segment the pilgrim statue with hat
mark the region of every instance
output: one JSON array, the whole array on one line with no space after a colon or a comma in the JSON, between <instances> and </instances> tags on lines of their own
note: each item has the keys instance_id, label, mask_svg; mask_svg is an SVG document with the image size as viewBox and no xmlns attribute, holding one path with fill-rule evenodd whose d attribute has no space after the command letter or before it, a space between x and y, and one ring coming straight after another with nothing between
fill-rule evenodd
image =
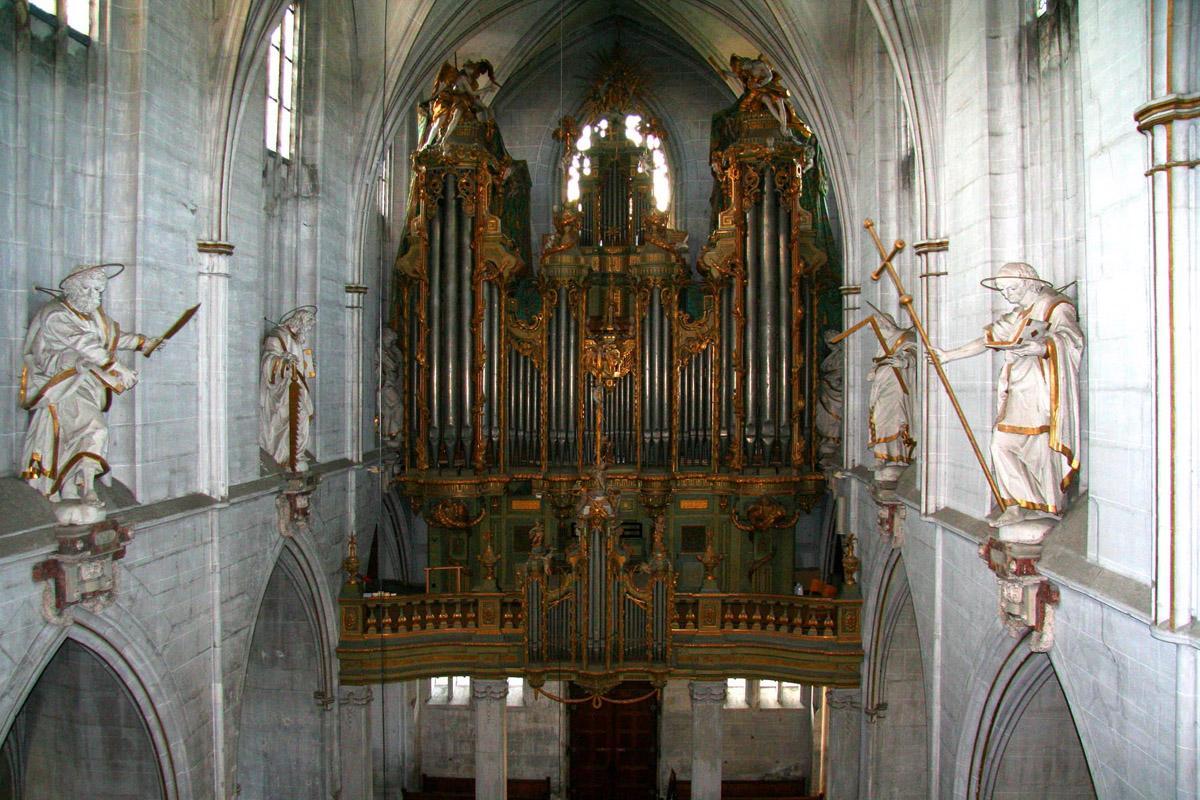
<instances>
[{"instance_id":1,"label":"pilgrim statue with hat","mask_svg":"<svg viewBox=\"0 0 1200 800\"><path fill-rule=\"evenodd\" d=\"M23 345L23 366L19 392L19 404L32 414L24 445L21 477L55 504L55 515L64 526L90 524L105 519L105 506L96 493L95 480L107 474L108 428L105 416L113 397L136 385L138 373L117 361L117 350L136 350L148 357L166 338L149 339L138 333L126 333L104 312L101 302L108 280L123 271L124 265L109 263L76 267L59 284L59 290L39 289L53 297L37 311L31 322Z\"/></svg>"},{"instance_id":2,"label":"pilgrim statue with hat","mask_svg":"<svg viewBox=\"0 0 1200 800\"><path fill-rule=\"evenodd\" d=\"M913 415L912 388L915 382L915 366L918 360L917 340L913 327L901 328L893 317L868 302L873 310L879 336L879 349L867 378L870 384L868 407L869 446L875 458L874 474L880 488L894 488L899 477L911 462L916 441L911 434L911 422Z\"/></svg>"},{"instance_id":3,"label":"pilgrim statue with hat","mask_svg":"<svg viewBox=\"0 0 1200 800\"><path fill-rule=\"evenodd\" d=\"M309 339L316 322L316 306L306 305L291 310L273 326L264 339L261 360L259 396L260 416L259 442L262 449L278 464L290 472L305 472L308 468L308 448L314 409L310 383L316 376L313 354Z\"/></svg>"},{"instance_id":4,"label":"pilgrim statue with hat","mask_svg":"<svg viewBox=\"0 0 1200 800\"><path fill-rule=\"evenodd\" d=\"M1024 263L1007 263L995 275L980 282L987 288L999 292L1014 308L984 328L983 336L959 347L935 352L944 363L977 355L990 349L1002 352L1004 357L998 385L998 407L990 448L994 476L1003 504L989 517L1001 540L1039 542L1066 510L1068 489L1079 468L1081 426L1080 365L1085 340L1072 301L1039 277L1033 267Z\"/></svg>"}]
</instances>

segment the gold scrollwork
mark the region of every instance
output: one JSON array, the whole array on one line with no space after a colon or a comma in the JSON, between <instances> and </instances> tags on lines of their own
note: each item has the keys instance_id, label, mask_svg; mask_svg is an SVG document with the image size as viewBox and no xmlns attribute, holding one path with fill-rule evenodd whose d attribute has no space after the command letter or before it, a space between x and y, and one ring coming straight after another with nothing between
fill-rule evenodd
<instances>
[{"instance_id":1,"label":"gold scrollwork","mask_svg":"<svg viewBox=\"0 0 1200 800\"><path fill-rule=\"evenodd\" d=\"M486 513L482 509L474 519L470 518L467 504L461 500L448 498L434 505L430 511L430 520L437 526L457 530L467 530L478 524L484 517Z\"/></svg>"},{"instance_id":2,"label":"gold scrollwork","mask_svg":"<svg viewBox=\"0 0 1200 800\"><path fill-rule=\"evenodd\" d=\"M795 525L799 517L799 512L795 512L789 516L785 508L771 497L763 496L747 507L747 517L745 521L739 518L736 509L731 514L731 520L736 528L748 533L762 532L772 529L782 529L789 528Z\"/></svg>"},{"instance_id":3,"label":"gold scrollwork","mask_svg":"<svg viewBox=\"0 0 1200 800\"><path fill-rule=\"evenodd\" d=\"M631 337L618 337L607 335L599 337L585 337L582 349L582 363L584 370L610 390L616 386L617 382L631 371L636 362L637 351L635 338Z\"/></svg>"}]
</instances>

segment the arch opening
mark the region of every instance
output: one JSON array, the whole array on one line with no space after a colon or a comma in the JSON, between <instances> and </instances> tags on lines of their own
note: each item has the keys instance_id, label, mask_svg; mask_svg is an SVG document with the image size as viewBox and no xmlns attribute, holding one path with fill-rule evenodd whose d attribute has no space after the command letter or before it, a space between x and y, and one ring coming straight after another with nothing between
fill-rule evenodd
<instances>
[{"instance_id":1,"label":"arch opening","mask_svg":"<svg viewBox=\"0 0 1200 800\"><path fill-rule=\"evenodd\" d=\"M167 797L159 761L147 723L130 692L116 673L91 648L67 638L48 662L21 709L0 749L0 796L24 800L53 800L66 797L161 798Z\"/></svg>"},{"instance_id":2,"label":"arch opening","mask_svg":"<svg viewBox=\"0 0 1200 800\"><path fill-rule=\"evenodd\" d=\"M254 627L242 693L237 756L237 782L241 798L256 800L283 797L302 799L327 797L325 790L327 753L321 699L325 697L320 638L317 632L317 620L282 561L276 565L267 584Z\"/></svg>"},{"instance_id":3,"label":"arch opening","mask_svg":"<svg viewBox=\"0 0 1200 800\"><path fill-rule=\"evenodd\" d=\"M979 800L1013 800L1017 798L1038 798L1074 800L1090 800L1097 795L1084 749L1068 701L1050 659L1044 654L1022 654L1022 661L1012 670L1012 656L995 683L977 739L973 797Z\"/></svg>"},{"instance_id":4,"label":"arch opening","mask_svg":"<svg viewBox=\"0 0 1200 800\"><path fill-rule=\"evenodd\" d=\"M871 653L869 704L867 708L867 796L894 800L927 797L929 784L928 765L929 733L924 671L915 611L903 560L898 554L884 583L885 590L880 600L880 614L876 621L876 644Z\"/></svg>"}]
</instances>

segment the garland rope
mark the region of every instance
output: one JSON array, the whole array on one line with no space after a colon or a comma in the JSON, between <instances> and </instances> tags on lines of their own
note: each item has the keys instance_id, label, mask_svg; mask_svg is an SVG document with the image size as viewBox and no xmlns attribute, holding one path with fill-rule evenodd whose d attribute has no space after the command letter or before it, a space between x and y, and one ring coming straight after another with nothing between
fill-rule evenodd
<instances>
[{"instance_id":1,"label":"garland rope","mask_svg":"<svg viewBox=\"0 0 1200 800\"><path fill-rule=\"evenodd\" d=\"M636 698L626 699L609 698L597 692L593 693L586 697L580 698L565 698L551 693L540 687L533 687L534 692L556 702L568 705L576 705L590 702L594 709L599 709L603 703L607 703L619 705L628 705L635 704L660 695L661 689L655 688L646 694Z\"/></svg>"}]
</instances>

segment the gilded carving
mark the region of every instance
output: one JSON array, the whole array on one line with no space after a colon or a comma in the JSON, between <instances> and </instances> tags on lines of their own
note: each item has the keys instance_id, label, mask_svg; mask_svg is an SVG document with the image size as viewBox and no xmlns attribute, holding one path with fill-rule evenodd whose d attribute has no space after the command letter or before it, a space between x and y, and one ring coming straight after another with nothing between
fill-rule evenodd
<instances>
[{"instance_id":1,"label":"gilded carving","mask_svg":"<svg viewBox=\"0 0 1200 800\"><path fill-rule=\"evenodd\" d=\"M472 528L480 522L487 512L482 509L477 516L471 518L468 506L463 500L448 498L434 505L430 510L430 520L435 526L457 530L467 530Z\"/></svg>"},{"instance_id":2,"label":"gilded carving","mask_svg":"<svg viewBox=\"0 0 1200 800\"><path fill-rule=\"evenodd\" d=\"M799 512L795 512L789 515L784 507L770 496L763 496L747 507L747 515L745 520L739 518L736 509L730 515L731 520L737 529L750 533L759 533L774 529L782 529L794 527L799 518Z\"/></svg>"}]
</instances>

